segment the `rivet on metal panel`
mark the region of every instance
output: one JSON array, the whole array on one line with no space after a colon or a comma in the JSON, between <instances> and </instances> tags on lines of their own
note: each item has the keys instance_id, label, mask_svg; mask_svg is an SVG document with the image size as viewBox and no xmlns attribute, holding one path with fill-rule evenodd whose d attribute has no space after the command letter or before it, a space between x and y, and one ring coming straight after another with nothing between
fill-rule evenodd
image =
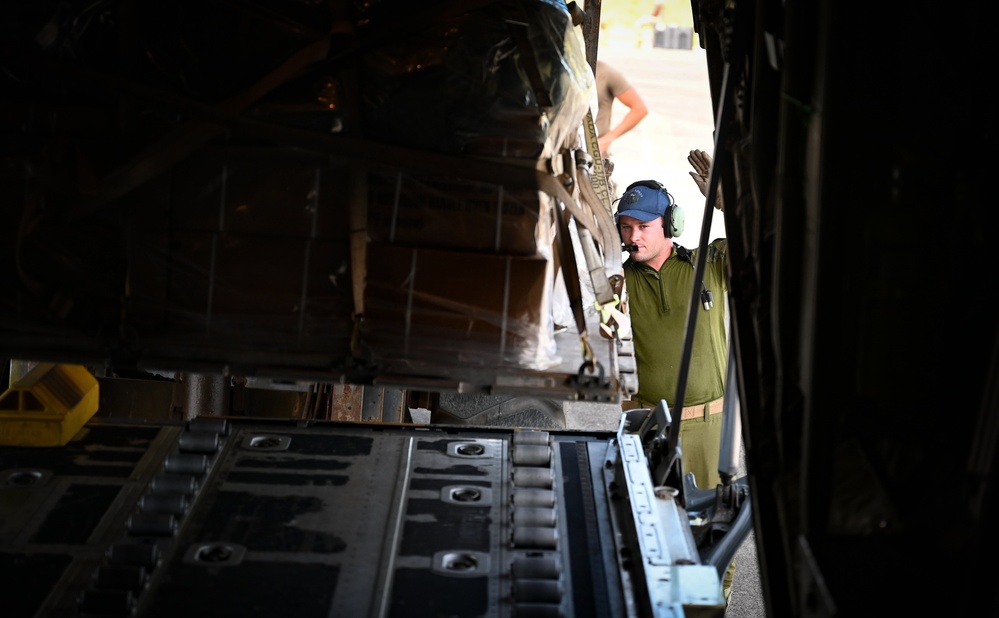
<instances>
[{"instance_id":1,"label":"rivet on metal panel","mask_svg":"<svg viewBox=\"0 0 999 618\"><path fill-rule=\"evenodd\" d=\"M261 451L281 451L288 450L290 443L290 437L286 436L270 435L255 435L253 436L247 436L242 443L243 448Z\"/></svg>"},{"instance_id":2,"label":"rivet on metal panel","mask_svg":"<svg viewBox=\"0 0 999 618\"><path fill-rule=\"evenodd\" d=\"M194 544L185 552L184 562L190 564L201 564L215 566L236 566L242 562L246 553L246 548L239 544L224 542Z\"/></svg>"},{"instance_id":3,"label":"rivet on metal panel","mask_svg":"<svg viewBox=\"0 0 999 618\"><path fill-rule=\"evenodd\" d=\"M465 486L446 486L441 489L441 499L446 502L452 503L459 506L477 506L488 505L492 503L492 493L489 488Z\"/></svg>"},{"instance_id":4,"label":"rivet on metal panel","mask_svg":"<svg viewBox=\"0 0 999 618\"><path fill-rule=\"evenodd\" d=\"M52 471L36 469L12 469L0 473L0 486L18 487L25 488L30 487L35 488L44 486L52 477Z\"/></svg>"},{"instance_id":5,"label":"rivet on metal panel","mask_svg":"<svg viewBox=\"0 0 999 618\"><path fill-rule=\"evenodd\" d=\"M449 494L453 500L461 502L466 502L479 501L481 498L481 492L476 488L462 487L464 488L453 488Z\"/></svg>"},{"instance_id":6,"label":"rivet on metal panel","mask_svg":"<svg viewBox=\"0 0 999 618\"><path fill-rule=\"evenodd\" d=\"M487 444L480 442L455 442L448 445L448 454L452 456L467 458L487 458L492 456L492 451Z\"/></svg>"},{"instance_id":7,"label":"rivet on metal panel","mask_svg":"<svg viewBox=\"0 0 999 618\"><path fill-rule=\"evenodd\" d=\"M433 571L439 574L460 577L479 577L490 572L490 557L488 553L469 551L438 551L433 558Z\"/></svg>"}]
</instances>

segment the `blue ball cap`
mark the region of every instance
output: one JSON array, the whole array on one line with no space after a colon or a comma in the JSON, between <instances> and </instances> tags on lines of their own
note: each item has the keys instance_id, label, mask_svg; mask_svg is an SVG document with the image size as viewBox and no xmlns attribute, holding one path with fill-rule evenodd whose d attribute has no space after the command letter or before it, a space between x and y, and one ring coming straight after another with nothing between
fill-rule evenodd
<instances>
[{"instance_id":1,"label":"blue ball cap","mask_svg":"<svg viewBox=\"0 0 999 618\"><path fill-rule=\"evenodd\" d=\"M648 222L664 216L667 209L671 204L671 200L665 190L654 189L643 185L638 185L625 192L619 200L616 217L625 216L631 217L644 222Z\"/></svg>"}]
</instances>

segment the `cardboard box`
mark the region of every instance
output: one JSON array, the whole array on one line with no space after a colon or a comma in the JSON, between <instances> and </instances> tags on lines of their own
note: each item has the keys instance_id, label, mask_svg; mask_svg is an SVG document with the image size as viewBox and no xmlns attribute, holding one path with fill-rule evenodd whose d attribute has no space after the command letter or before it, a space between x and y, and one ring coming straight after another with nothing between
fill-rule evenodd
<instances>
[{"instance_id":1,"label":"cardboard box","mask_svg":"<svg viewBox=\"0 0 999 618\"><path fill-rule=\"evenodd\" d=\"M326 159L315 155L295 157L284 152L265 158L261 154L254 158L235 151L223 158L218 156L194 157L178 166L173 175L171 215L171 226L182 230L219 231L241 235L280 236L295 238L331 238L347 240L348 193L344 188L349 171L345 167L331 166Z\"/></svg>"},{"instance_id":2,"label":"cardboard box","mask_svg":"<svg viewBox=\"0 0 999 618\"><path fill-rule=\"evenodd\" d=\"M371 244L368 248L362 347L376 360L402 359L445 366L546 369L558 363L551 326L552 269L549 260L538 257L502 256Z\"/></svg>"},{"instance_id":3,"label":"cardboard box","mask_svg":"<svg viewBox=\"0 0 999 618\"><path fill-rule=\"evenodd\" d=\"M428 178L405 174L373 174L369 175L368 198L368 235L372 242L524 256L534 256L547 241L552 220L550 198L535 189L512 189L494 184L442 178Z\"/></svg>"}]
</instances>

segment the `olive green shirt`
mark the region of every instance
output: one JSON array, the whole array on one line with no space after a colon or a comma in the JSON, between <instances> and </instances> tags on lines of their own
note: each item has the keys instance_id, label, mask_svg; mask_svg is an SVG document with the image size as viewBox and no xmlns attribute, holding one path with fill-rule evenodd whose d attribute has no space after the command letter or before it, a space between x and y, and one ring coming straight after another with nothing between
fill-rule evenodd
<instances>
[{"instance_id":1,"label":"olive green shirt","mask_svg":"<svg viewBox=\"0 0 999 618\"><path fill-rule=\"evenodd\" d=\"M624 267L638 378L638 392L632 397L653 406L664 398L670 409L674 409L690 297L694 279L697 250L689 251L674 243L673 253L658 271L643 263L626 260ZM695 307L698 313L683 406L703 404L723 396L727 357L727 343L725 312L725 298L727 294L726 264L727 248L725 239L717 239L708 245L703 284L712 293L714 300L713 308L705 312L700 300L700 283Z\"/></svg>"}]
</instances>

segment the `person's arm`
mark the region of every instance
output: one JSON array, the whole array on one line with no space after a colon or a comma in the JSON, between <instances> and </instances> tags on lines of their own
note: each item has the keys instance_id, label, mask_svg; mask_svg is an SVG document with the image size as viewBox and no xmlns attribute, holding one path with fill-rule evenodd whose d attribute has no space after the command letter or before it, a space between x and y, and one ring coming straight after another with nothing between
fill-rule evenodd
<instances>
[{"instance_id":1,"label":"person's arm","mask_svg":"<svg viewBox=\"0 0 999 618\"><path fill-rule=\"evenodd\" d=\"M627 112L618 124L610 129L607 133L599 136L598 140L600 151L606 156L611 143L617 138L631 130L648 115L648 109L640 95L634 87L630 87L615 98L628 108Z\"/></svg>"}]
</instances>

